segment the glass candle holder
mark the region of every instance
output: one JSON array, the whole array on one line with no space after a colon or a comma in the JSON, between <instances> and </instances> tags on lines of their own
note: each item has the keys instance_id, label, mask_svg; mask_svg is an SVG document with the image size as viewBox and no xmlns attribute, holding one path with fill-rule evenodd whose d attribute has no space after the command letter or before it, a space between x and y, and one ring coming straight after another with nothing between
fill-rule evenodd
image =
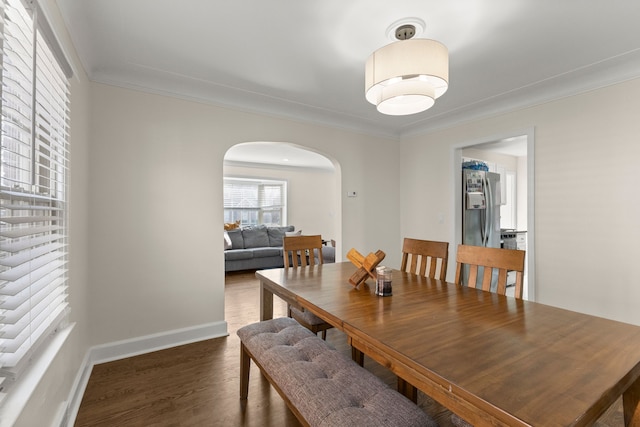
<instances>
[{"instance_id":1,"label":"glass candle holder","mask_svg":"<svg viewBox=\"0 0 640 427\"><path fill-rule=\"evenodd\" d=\"M376 278L377 276L375 294L379 296L388 296L392 295L392 269L384 266L380 266L376 268Z\"/></svg>"}]
</instances>

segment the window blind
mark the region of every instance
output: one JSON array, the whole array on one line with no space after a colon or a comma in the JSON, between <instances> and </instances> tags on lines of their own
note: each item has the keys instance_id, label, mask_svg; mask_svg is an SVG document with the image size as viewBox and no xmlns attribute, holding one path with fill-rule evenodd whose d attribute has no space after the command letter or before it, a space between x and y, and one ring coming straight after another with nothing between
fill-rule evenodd
<instances>
[{"instance_id":1,"label":"window blind","mask_svg":"<svg viewBox=\"0 0 640 427\"><path fill-rule=\"evenodd\" d=\"M0 372L14 381L25 368L40 343L60 326L66 317L68 308L67 292L68 282L67 268L68 258L67 218L69 151L69 88L67 78L36 24L38 14L25 8L20 0L0 0L3 10L1 49L2 79L1 150L2 164L0 182Z\"/></svg>"},{"instance_id":2,"label":"window blind","mask_svg":"<svg viewBox=\"0 0 640 427\"><path fill-rule=\"evenodd\" d=\"M225 222L233 222L240 220L243 225L265 224L270 225L281 225L285 222L286 202L286 181L264 180L245 178L224 178L224 216Z\"/></svg>"}]
</instances>

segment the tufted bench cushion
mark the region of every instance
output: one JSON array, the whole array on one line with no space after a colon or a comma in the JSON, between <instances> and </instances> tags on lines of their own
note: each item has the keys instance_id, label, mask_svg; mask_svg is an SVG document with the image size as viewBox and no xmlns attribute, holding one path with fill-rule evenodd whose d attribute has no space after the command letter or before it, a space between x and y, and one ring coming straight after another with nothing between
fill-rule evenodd
<instances>
[{"instance_id":1,"label":"tufted bench cushion","mask_svg":"<svg viewBox=\"0 0 640 427\"><path fill-rule=\"evenodd\" d=\"M417 406L399 393L389 387L374 375L334 349L324 341L290 318L280 318L247 325L236 332L241 340L241 399L247 399L250 362L251 358L287 403L289 407L303 424L313 426L403 426L437 426L436 422Z\"/></svg>"}]
</instances>

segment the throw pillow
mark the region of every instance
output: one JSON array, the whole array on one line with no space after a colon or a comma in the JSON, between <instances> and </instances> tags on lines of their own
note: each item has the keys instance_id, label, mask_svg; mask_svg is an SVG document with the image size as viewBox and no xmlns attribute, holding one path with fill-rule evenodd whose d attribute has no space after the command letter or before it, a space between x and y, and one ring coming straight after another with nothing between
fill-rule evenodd
<instances>
[{"instance_id":1,"label":"throw pillow","mask_svg":"<svg viewBox=\"0 0 640 427\"><path fill-rule=\"evenodd\" d=\"M239 227L238 229L229 230L227 233L232 243L232 247L234 250L237 249L245 249L243 235L242 236L242 231Z\"/></svg>"},{"instance_id":2,"label":"throw pillow","mask_svg":"<svg viewBox=\"0 0 640 427\"><path fill-rule=\"evenodd\" d=\"M274 247L283 247L283 237L285 236L285 232L290 231L294 231L294 225L290 225L288 226L274 226L268 227L269 246Z\"/></svg>"},{"instance_id":3,"label":"throw pillow","mask_svg":"<svg viewBox=\"0 0 640 427\"><path fill-rule=\"evenodd\" d=\"M242 228L242 236L244 240L244 248L250 248L269 247L269 240L268 236L267 227L261 224L262 225L258 225Z\"/></svg>"},{"instance_id":4,"label":"throw pillow","mask_svg":"<svg viewBox=\"0 0 640 427\"><path fill-rule=\"evenodd\" d=\"M225 231L224 234L224 250L227 250L232 248L232 244L231 239L227 231Z\"/></svg>"},{"instance_id":5,"label":"throw pillow","mask_svg":"<svg viewBox=\"0 0 640 427\"><path fill-rule=\"evenodd\" d=\"M233 223L224 223L224 230L231 230L235 229L240 228L240 220L237 221Z\"/></svg>"}]
</instances>

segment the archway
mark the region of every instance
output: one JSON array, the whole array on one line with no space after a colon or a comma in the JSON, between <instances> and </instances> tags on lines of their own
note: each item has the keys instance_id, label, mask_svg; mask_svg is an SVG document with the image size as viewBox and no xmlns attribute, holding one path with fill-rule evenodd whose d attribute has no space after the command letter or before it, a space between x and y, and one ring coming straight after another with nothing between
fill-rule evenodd
<instances>
[{"instance_id":1,"label":"archway","mask_svg":"<svg viewBox=\"0 0 640 427\"><path fill-rule=\"evenodd\" d=\"M225 154L223 169L224 179L273 180L286 183L285 211L282 220L284 225L292 225L305 234L321 234L325 240L332 240L336 242L336 259L341 253L342 220L341 215L341 171L338 162L319 152L304 146L285 142L276 142L257 141L237 144L231 147Z\"/></svg>"}]
</instances>

